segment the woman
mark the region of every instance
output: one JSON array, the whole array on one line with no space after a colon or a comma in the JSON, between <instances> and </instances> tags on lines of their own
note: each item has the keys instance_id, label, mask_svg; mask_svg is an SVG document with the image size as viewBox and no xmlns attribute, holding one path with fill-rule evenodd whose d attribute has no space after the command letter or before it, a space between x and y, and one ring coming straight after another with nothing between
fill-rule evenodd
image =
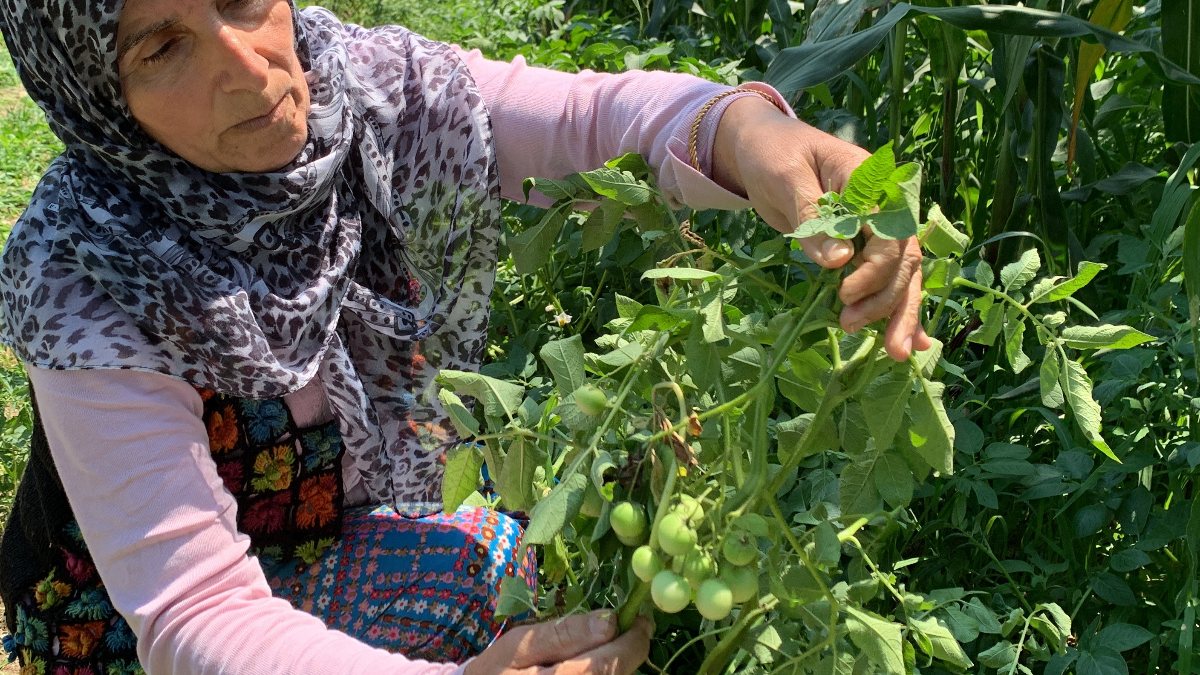
<instances>
[{"instance_id":1,"label":"woman","mask_svg":"<svg viewBox=\"0 0 1200 675\"><path fill-rule=\"evenodd\" d=\"M499 229L499 195L519 196L521 178L587 169L623 151L647 154L667 194L692 206L755 207L771 226L789 231L827 188L840 186L865 153L796 121L768 88L746 93L671 74L567 75L487 61L393 27L370 30L344 25L325 10L296 11L289 0L0 0L0 26L26 88L68 149L47 172L5 247L0 277L4 337L29 371L37 418L32 455L0 551L0 585L16 653L33 673L150 673L519 672L548 665L558 672L632 672L648 653L648 622L618 636L610 614L598 613L515 629L492 641L502 627L492 614L500 576L534 577L513 519L480 509L440 515L440 456L454 440L429 386L439 368L476 368L483 347ZM886 343L896 359L929 345L917 319L920 253L915 243L870 240L841 290L847 329L890 316ZM805 250L822 265L842 266L855 254L845 243L813 239Z\"/></svg>"}]
</instances>

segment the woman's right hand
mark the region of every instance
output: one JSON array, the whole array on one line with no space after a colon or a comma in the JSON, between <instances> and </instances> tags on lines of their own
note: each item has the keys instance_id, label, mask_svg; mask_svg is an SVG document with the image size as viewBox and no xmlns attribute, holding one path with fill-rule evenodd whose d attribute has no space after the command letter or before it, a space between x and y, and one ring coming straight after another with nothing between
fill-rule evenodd
<instances>
[{"instance_id":1,"label":"woman's right hand","mask_svg":"<svg viewBox=\"0 0 1200 675\"><path fill-rule=\"evenodd\" d=\"M610 675L630 675L647 659L652 628L650 620L640 616L628 631L618 636L616 614L608 609L580 615L574 615L547 622L518 627L504 634L469 663L464 671L465 675L569 675L599 673Z\"/></svg>"}]
</instances>

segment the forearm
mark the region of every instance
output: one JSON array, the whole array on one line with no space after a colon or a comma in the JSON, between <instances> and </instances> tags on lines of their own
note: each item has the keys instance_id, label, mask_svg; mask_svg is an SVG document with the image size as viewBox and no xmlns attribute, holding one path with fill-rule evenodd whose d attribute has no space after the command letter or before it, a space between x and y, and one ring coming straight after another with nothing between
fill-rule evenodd
<instances>
[{"instance_id":1,"label":"forearm","mask_svg":"<svg viewBox=\"0 0 1200 675\"><path fill-rule=\"evenodd\" d=\"M149 673L378 673L382 672L443 673L455 668L410 662L325 627L320 620L273 597L259 564L245 554L250 542L236 528L236 502L225 489L209 454L207 433L201 421L200 397L191 386L161 375L123 371L50 371L32 368L29 373L57 470L109 598L137 635L139 657Z\"/></svg>"}]
</instances>

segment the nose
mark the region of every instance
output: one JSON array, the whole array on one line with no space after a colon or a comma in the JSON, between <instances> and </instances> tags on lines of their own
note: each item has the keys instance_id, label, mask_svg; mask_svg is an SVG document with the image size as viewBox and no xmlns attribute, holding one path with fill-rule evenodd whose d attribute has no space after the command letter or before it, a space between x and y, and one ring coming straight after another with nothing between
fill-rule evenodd
<instances>
[{"instance_id":1,"label":"nose","mask_svg":"<svg viewBox=\"0 0 1200 675\"><path fill-rule=\"evenodd\" d=\"M268 84L269 61L255 50L254 33L237 29L224 24L217 30L216 39L219 63L220 85L223 91L230 93L242 90L250 90L256 93L261 92Z\"/></svg>"}]
</instances>

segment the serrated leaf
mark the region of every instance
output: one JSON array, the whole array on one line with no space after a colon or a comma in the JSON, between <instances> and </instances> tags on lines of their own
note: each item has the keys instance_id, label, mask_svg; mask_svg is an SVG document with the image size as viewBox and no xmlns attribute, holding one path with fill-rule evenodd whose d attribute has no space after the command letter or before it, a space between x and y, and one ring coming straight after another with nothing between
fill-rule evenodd
<instances>
[{"instance_id":1,"label":"serrated leaf","mask_svg":"<svg viewBox=\"0 0 1200 675\"><path fill-rule=\"evenodd\" d=\"M1067 346L1078 349L1128 349L1153 340L1152 336L1128 326L1106 324L1098 326L1068 326L1061 331L1060 336Z\"/></svg>"},{"instance_id":2,"label":"serrated leaf","mask_svg":"<svg viewBox=\"0 0 1200 675\"><path fill-rule=\"evenodd\" d=\"M1061 385L1061 366L1057 348L1052 344L1047 346L1039 372L1040 391L1042 403L1047 407L1056 410L1061 408L1065 402L1065 399Z\"/></svg>"},{"instance_id":3,"label":"serrated leaf","mask_svg":"<svg viewBox=\"0 0 1200 675\"><path fill-rule=\"evenodd\" d=\"M443 510L447 513L454 513L470 495L475 492L479 485L483 458L479 448L472 444L462 444L452 447L447 453L446 462L443 473L442 488Z\"/></svg>"},{"instance_id":4,"label":"serrated leaf","mask_svg":"<svg viewBox=\"0 0 1200 675\"><path fill-rule=\"evenodd\" d=\"M859 215L868 213L877 205L889 177L896 168L895 156L891 141L877 150L853 171L841 196L843 202Z\"/></svg>"},{"instance_id":5,"label":"serrated leaf","mask_svg":"<svg viewBox=\"0 0 1200 675\"><path fill-rule=\"evenodd\" d=\"M1086 286L1101 271L1107 268L1106 264L1084 261L1079 264L1077 272L1074 277L1058 282L1046 288L1044 292L1031 294L1031 303L1043 303L1060 301L1072 296L1076 292Z\"/></svg>"},{"instance_id":6,"label":"serrated leaf","mask_svg":"<svg viewBox=\"0 0 1200 675\"><path fill-rule=\"evenodd\" d=\"M465 439L473 437L480 433L479 423L457 394L443 388L438 390L438 399L459 436Z\"/></svg>"},{"instance_id":7,"label":"serrated leaf","mask_svg":"<svg viewBox=\"0 0 1200 675\"><path fill-rule=\"evenodd\" d=\"M939 258L954 257L962 257L970 243L970 238L965 234L961 232L946 218L938 204L934 204L930 208L926 218L926 226L920 236L920 240L923 247Z\"/></svg>"},{"instance_id":8,"label":"serrated leaf","mask_svg":"<svg viewBox=\"0 0 1200 675\"><path fill-rule=\"evenodd\" d=\"M582 339L578 334L568 338L547 342L539 351L539 356L549 369L551 373L560 396L564 398L570 395L586 383L586 376L584 366L585 351L583 346Z\"/></svg>"},{"instance_id":9,"label":"serrated leaf","mask_svg":"<svg viewBox=\"0 0 1200 675\"><path fill-rule=\"evenodd\" d=\"M851 641L866 654L872 663L878 667L871 672L901 675L905 672L900 625L886 620L876 614L850 606L845 606L847 617L846 624L848 628Z\"/></svg>"},{"instance_id":10,"label":"serrated leaf","mask_svg":"<svg viewBox=\"0 0 1200 675\"><path fill-rule=\"evenodd\" d=\"M558 239L567 216L567 211L563 208L553 208L548 210L538 224L508 238L508 246L518 272L522 274L533 274L547 263Z\"/></svg>"},{"instance_id":11,"label":"serrated leaf","mask_svg":"<svg viewBox=\"0 0 1200 675\"><path fill-rule=\"evenodd\" d=\"M627 206L634 206L646 203L652 198L653 193L649 186L634 176L632 172L605 167L580 173L579 177L589 185L597 194L607 197Z\"/></svg>"},{"instance_id":12,"label":"serrated leaf","mask_svg":"<svg viewBox=\"0 0 1200 675\"><path fill-rule=\"evenodd\" d=\"M1101 409L1092 394L1092 383L1083 366L1071 359L1066 359L1061 370L1060 382L1067 402L1074 416L1076 422L1087 439L1098 449L1116 462L1120 462L1101 435Z\"/></svg>"},{"instance_id":13,"label":"serrated leaf","mask_svg":"<svg viewBox=\"0 0 1200 675\"><path fill-rule=\"evenodd\" d=\"M1023 347L1025 324L1024 315L1015 307L1010 307L1004 324L1005 346L1005 352L1007 359L1015 374L1019 374L1033 362L1025 353Z\"/></svg>"},{"instance_id":14,"label":"serrated leaf","mask_svg":"<svg viewBox=\"0 0 1200 675\"><path fill-rule=\"evenodd\" d=\"M525 533L524 540L525 544L543 545L549 543L578 513L588 485L588 478L581 473L575 473L560 481L548 495L534 506L530 514L530 521Z\"/></svg>"},{"instance_id":15,"label":"serrated leaf","mask_svg":"<svg viewBox=\"0 0 1200 675\"><path fill-rule=\"evenodd\" d=\"M567 200L579 198L589 191L587 185L578 179L567 178L562 180L546 178L526 178L523 182L524 199L528 202L530 190L536 190L553 201Z\"/></svg>"},{"instance_id":16,"label":"serrated leaf","mask_svg":"<svg viewBox=\"0 0 1200 675\"><path fill-rule=\"evenodd\" d=\"M1027 249L1017 261L1008 264L1003 267L1000 274L1002 287L1006 293L1011 293L1019 290L1035 277L1041 266L1040 258L1037 249Z\"/></svg>"},{"instance_id":17,"label":"serrated leaf","mask_svg":"<svg viewBox=\"0 0 1200 675\"><path fill-rule=\"evenodd\" d=\"M958 641L947 626L941 621L933 616L920 619L911 619L908 624L920 631L928 640L928 648L926 652L932 656L960 668L969 668L974 665L963 650Z\"/></svg>"},{"instance_id":18,"label":"serrated leaf","mask_svg":"<svg viewBox=\"0 0 1200 675\"><path fill-rule=\"evenodd\" d=\"M875 512L882 504L882 498L876 485L874 475L877 457L871 449L874 441L868 443L867 457L847 463L839 476L839 484L840 488L839 501L843 514L861 514Z\"/></svg>"},{"instance_id":19,"label":"serrated leaf","mask_svg":"<svg viewBox=\"0 0 1200 675\"><path fill-rule=\"evenodd\" d=\"M911 400L909 413L913 423L909 431L910 439L915 450L934 469L946 475L953 473L953 451L954 429L948 418L942 400L944 387L942 383L919 378L917 391Z\"/></svg>"},{"instance_id":20,"label":"serrated leaf","mask_svg":"<svg viewBox=\"0 0 1200 675\"><path fill-rule=\"evenodd\" d=\"M506 420L512 419L524 398L524 389L516 384L469 371L442 370L435 379L437 383L457 393L472 396L483 405L485 417Z\"/></svg>"}]
</instances>

